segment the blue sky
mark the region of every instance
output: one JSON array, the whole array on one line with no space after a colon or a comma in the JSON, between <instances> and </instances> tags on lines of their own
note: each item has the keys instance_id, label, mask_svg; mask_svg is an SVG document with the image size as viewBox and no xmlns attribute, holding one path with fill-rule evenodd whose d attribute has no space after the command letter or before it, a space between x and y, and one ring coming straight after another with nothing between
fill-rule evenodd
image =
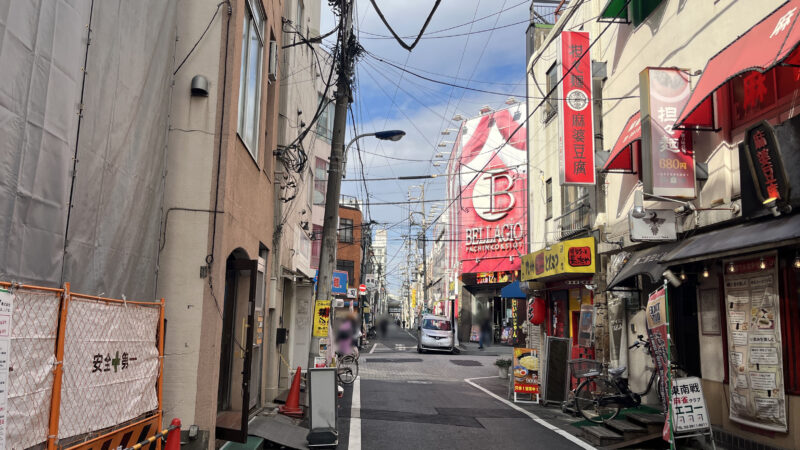
<instances>
[{"instance_id":1,"label":"blue sky","mask_svg":"<svg viewBox=\"0 0 800 450\"><path fill-rule=\"evenodd\" d=\"M356 26L361 44L368 52L423 76L473 88L515 94L520 101L525 93L525 23L507 26L528 19L530 2L515 0L443 0L419 44L409 53L393 39L379 38L390 34L368 0L356 0ZM446 163L434 168L431 163L437 150L450 150L436 147L441 140L452 141L456 135L441 136L442 129L458 127L450 119L457 113L465 117L477 116L483 104L496 109L504 107L508 96L481 93L432 83L378 61L370 56L364 56L358 63L354 110L359 133L388 129L402 129L408 134L399 142L381 142L371 138L361 140L363 171L367 178L376 178L443 173ZM402 245L403 235L408 234L409 205L373 205L368 206L371 218L389 228L387 279L392 293L398 294L402 280L400 274L406 258ZM434 4L434 0L377 0L378 5L389 23L400 36L416 35ZM420 185L420 179L414 182L368 181L366 188L371 203L405 202L411 185ZM426 182L425 200L445 200L445 181L443 177ZM341 193L365 200L364 183L345 180ZM347 180L361 178L361 166L355 153L351 151L347 165ZM333 29L335 19L323 0L321 27L322 32ZM493 31L475 33L497 27L504 27ZM420 205L410 205L414 210L421 211ZM481 18L471 25L457 26ZM419 189L412 189L413 195L419 196ZM353 130L349 119L348 130Z\"/></svg>"}]
</instances>

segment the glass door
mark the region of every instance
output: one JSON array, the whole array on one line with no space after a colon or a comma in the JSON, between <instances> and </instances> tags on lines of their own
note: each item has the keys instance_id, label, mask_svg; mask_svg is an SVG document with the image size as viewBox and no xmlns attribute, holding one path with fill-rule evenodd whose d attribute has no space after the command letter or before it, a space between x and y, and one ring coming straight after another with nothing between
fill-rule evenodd
<instances>
[{"instance_id":1,"label":"glass door","mask_svg":"<svg viewBox=\"0 0 800 450\"><path fill-rule=\"evenodd\" d=\"M216 439L245 443L247 439L250 398L250 386L252 367L253 336L255 309L255 297L257 289L257 260L235 259L229 258L226 264L226 276L223 319L223 328L220 359L220 373L218 391L218 407L216 429Z\"/></svg>"}]
</instances>

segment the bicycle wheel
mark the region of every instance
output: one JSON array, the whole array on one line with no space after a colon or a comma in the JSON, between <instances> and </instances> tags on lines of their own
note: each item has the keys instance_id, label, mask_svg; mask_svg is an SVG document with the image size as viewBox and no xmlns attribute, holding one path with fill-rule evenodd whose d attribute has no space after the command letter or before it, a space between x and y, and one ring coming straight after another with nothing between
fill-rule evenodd
<instances>
[{"instance_id":1,"label":"bicycle wheel","mask_svg":"<svg viewBox=\"0 0 800 450\"><path fill-rule=\"evenodd\" d=\"M338 360L337 365L337 375L340 381L345 384L352 384L358 375L358 361L351 355L345 355Z\"/></svg>"},{"instance_id":2,"label":"bicycle wheel","mask_svg":"<svg viewBox=\"0 0 800 450\"><path fill-rule=\"evenodd\" d=\"M585 380L581 384L576 390L575 395L575 401L576 407L583 417L592 422L601 424L605 422L613 419L618 415L620 408L618 404L611 403L607 403L611 397L620 395L619 389L613 384L606 379L597 377Z\"/></svg>"}]
</instances>

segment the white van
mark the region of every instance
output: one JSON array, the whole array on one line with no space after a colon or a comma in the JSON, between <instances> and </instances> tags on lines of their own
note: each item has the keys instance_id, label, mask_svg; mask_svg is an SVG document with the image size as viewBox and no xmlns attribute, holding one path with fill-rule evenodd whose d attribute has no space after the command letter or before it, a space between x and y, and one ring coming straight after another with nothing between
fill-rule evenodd
<instances>
[{"instance_id":1,"label":"white van","mask_svg":"<svg viewBox=\"0 0 800 450\"><path fill-rule=\"evenodd\" d=\"M454 349L452 323L446 317L433 315L423 315L418 325L418 341L417 350L420 354L427 350L445 351L453 353Z\"/></svg>"}]
</instances>

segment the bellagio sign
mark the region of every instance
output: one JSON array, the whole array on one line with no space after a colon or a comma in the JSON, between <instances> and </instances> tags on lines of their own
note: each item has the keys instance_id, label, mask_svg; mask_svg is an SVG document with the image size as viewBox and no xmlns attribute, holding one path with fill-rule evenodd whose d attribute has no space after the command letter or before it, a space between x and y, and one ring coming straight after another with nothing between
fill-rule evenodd
<instances>
[{"instance_id":1,"label":"bellagio sign","mask_svg":"<svg viewBox=\"0 0 800 450\"><path fill-rule=\"evenodd\" d=\"M519 256L526 252L525 210L526 182L525 128L520 126L525 116L523 104L508 109L493 112L464 122L455 151L460 150L458 176L450 178L451 188L457 188L460 194L456 227L459 244L459 255L462 262L462 273L491 272L518 270L520 266Z\"/></svg>"}]
</instances>

